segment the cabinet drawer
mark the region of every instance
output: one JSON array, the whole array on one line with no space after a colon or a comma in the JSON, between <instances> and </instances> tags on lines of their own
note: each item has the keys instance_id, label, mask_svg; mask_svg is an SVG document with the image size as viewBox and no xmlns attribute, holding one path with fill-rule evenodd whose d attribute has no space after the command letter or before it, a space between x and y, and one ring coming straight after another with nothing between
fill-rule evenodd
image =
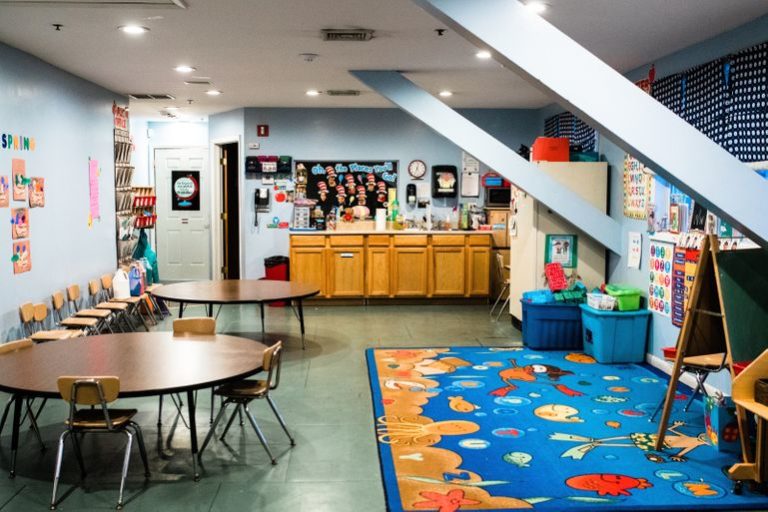
<instances>
[{"instance_id":1,"label":"cabinet drawer","mask_svg":"<svg viewBox=\"0 0 768 512\"><path fill-rule=\"evenodd\" d=\"M358 246L362 247L363 243L363 235L334 235L329 237L330 245L333 247L343 246L346 247L354 246Z\"/></svg>"},{"instance_id":2,"label":"cabinet drawer","mask_svg":"<svg viewBox=\"0 0 768 512\"><path fill-rule=\"evenodd\" d=\"M463 246L465 241L464 235L432 235L432 244L435 246Z\"/></svg>"},{"instance_id":3,"label":"cabinet drawer","mask_svg":"<svg viewBox=\"0 0 768 512\"><path fill-rule=\"evenodd\" d=\"M395 246L427 246L427 235L393 235L393 242Z\"/></svg>"},{"instance_id":4,"label":"cabinet drawer","mask_svg":"<svg viewBox=\"0 0 768 512\"><path fill-rule=\"evenodd\" d=\"M325 236L321 235L298 235L300 236L292 235L291 238L291 245L295 247L306 246L318 246L322 247L325 246Z\"/></svg>"},{"instance_id":5,"label":"cabinet drawer","mask_svg":"<svg viewBox=\"0 0 768 512\"><path fill-rule=\"evenodd\" d=\"M470 235L468 238L468 245L473 246L490 246L491 240L491 235Z\"/></svg>"},{"instance_id":6,"label":"cabinet drawer","mask_svg":"<svg viewBox=\"0 0 768 512\"><path fill-rule=\"evenodd\" d=\"M389 246L389 235L368 235L368 246Z\"/></svg>"}]
</instances>

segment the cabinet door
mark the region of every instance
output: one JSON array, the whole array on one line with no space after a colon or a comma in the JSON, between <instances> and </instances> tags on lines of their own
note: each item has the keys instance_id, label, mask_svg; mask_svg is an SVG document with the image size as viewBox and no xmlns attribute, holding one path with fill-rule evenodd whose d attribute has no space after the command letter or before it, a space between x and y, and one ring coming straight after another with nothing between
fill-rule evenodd
<instances>
[{"instance_id":1,"label":"cabinet door","mask_svg":"<svg viewBox=\"0 0 768 512\"><path fill-rule=\"evenodd\" d=\"M315 286L319 288L321 297L326 295L326 288L325 277L326 273L325 254L325 249L322 247L293 247L291 250L290 263L291 268L290 271L292 281L300 282Z\"/></svg>"},{"instance_id":2,"label":"cabinet door","mask_svg":"<svg viewBox=\"0 0 768 512\"><path fill-rule=\"evenodd\" d=\"M364 295L364 252L362 247L334 247L328 251L329 281L328 286L329 295L333 297L360 297Z\"/></svg>"},{"instance_id":3,"label":"cabinet door","mask_svg":"<svg viewBox=\"0 0 768 512\"><path fill-rule=\"evenodd\" d=\"M485 296L489 295L490 289L490 255L491 251L489 247L468 247L467 270L468 274L467 287L467 295L478 296Z\"/></svg>"},{"instance_id":4,"label":"cabinet door","mask_svg":"<svg viewBox=\"0 0 768 512\"><path fill-rule=\"evenodd\" d=\"M393 252L392 264L393 266L392 285L393 289L393 295L399 297L426 297L428 292L428 253L426 247L394 247Z\"/></svg>"},{"instance_id":5,"label":"cabinet door","mask_svg":"<svg viewBox=\"0 0 768 512\"><path fill-rule=\"evenodd\" d=\"M389 247L384 246L382 247L369 247L367 250L367 267L366 271L367 277L367 296L374 297L382 297L389 296L391 292L390 282L391 272L390 256L391 256Z\"/></svg>"},{"instance_id":6,"label":"cabinet door","mask_svg":"<svg viewBox=\"0 0 768 512\"><path fill-rule=\"evenodd\" d=\"M465 247L461 246L437 246L432 248L433 254L432 277L432 294L436 296L461 296L465 294Z\"/></svg>"}]
</instances>

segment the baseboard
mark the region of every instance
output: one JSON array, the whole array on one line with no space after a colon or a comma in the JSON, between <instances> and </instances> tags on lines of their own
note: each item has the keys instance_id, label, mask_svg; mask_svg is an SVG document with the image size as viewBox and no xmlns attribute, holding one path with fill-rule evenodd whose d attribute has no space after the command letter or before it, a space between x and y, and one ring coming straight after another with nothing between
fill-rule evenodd
<instances>
[{"instance_id":1,"label":"baseboard","mask_svg":"<svg viewBox=\"0 0 768 512\"><path fill-rule=\"evenodd\" d=\"M672 375L673 363L652 354L646 354L646 362L652 366L662 371L668 375ZM681 376L680 381L692 389L696 387L696 380L691 374L685 373ZM704 384L708 394L723 393L723 391L718 388L707 383Z\"/></svg>"}]
</instances>

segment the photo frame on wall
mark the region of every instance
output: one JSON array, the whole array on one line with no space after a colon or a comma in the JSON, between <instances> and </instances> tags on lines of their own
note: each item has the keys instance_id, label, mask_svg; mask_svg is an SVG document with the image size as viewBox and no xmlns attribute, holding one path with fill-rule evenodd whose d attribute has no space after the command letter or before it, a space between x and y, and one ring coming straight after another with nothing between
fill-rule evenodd
<instances>
[{"instance_id":1,"label":"photo frame on wall","mask_svg":"<svg viewBox=\"0 0 768 512\"><path fill-rule=\"evenodd\" d=\"M578 239L577 235L567 234L552 234L546 235L545 242L545 263L560 263L563 268L576 268L578 263L578 256L577 247Z\"/></svg>"}]
</instances>

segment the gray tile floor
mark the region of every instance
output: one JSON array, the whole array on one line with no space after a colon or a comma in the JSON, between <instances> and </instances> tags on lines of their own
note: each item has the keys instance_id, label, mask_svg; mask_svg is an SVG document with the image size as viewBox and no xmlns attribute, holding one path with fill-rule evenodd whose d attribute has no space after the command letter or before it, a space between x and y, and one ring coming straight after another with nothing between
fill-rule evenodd
<instances>
[{"instance_id":1,"label":"gray tile floor","mask_svg":"<svg viewBox=\"0 0 768 512\"><path fill-rule=\"evenodd\" d=\"M493 346L519 342L520 333L507 322L491 322L485 306L419 306L331 307L306 307L308 350L301 351L298 324L289 309L268 308L266 326L271 338L283 339L286 345L282 382L274 397L298 443L292 448L265 403L254 403L252 408L280 462L272 467L250 426L232 428L225 442L213 441L204 454L201 482L192 481L188 431L180 422L169 446L166 441L175 415L166 402L163 428L157 429L157 398L121 400L120 405L140 409L136 420L144 429L153 477L145 482L138 452L133 454L126 492L126 510L165 511L250 511L373 512L385 509L373 427L373 420L364 351L368 347L478 345ZM0 511L47 510L50 497L56 440L67 412L62 402L49 402L41 418L42 433L48 449L42 454L30 431L22 431L17 477L12 480L0 474ZM59 510L91 511L115 509L124 439L120 436L88 436L82 445L89 474L82 487L71 445L66 448ZM218 318L219 332L260 332L258 312L253 306L224 307ZM197 420L201 442L208 429L209 391L200 391ZM7 425L0 439L0 472L8 470L10 453L10 429ZM203 314L202 309L189 308L186 315ZM157 329L170 330L170 320L165 320Z\"/></svg>"}]
</instances>

